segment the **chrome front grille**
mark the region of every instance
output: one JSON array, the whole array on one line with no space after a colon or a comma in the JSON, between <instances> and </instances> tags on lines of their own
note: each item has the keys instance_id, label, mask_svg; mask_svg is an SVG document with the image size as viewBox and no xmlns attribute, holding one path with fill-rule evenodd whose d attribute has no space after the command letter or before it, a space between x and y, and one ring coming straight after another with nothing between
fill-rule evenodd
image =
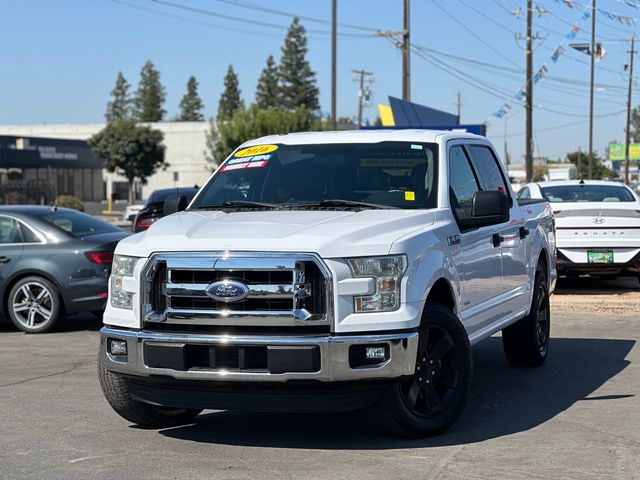
<instances>
[{"instance_id":1,"label":"chrome front grille","mask_svg":"<svg viewBox=\"0 0 640 480\"><path fill-rule=\"evenodd\" d=\"M271 327L287 327L299 325L329 325L331 316L330 300L331 280L330 274L319 258L311 254L257 254L243 253L233 254L226 253L186 254L158 254L153 256L145 268L142 281L143 308L142 315L145 322L190 325L225 325ZM241 300L212 298L211 287L222 282L238 282L246 289Z\"/></svg>"}]
</instances>

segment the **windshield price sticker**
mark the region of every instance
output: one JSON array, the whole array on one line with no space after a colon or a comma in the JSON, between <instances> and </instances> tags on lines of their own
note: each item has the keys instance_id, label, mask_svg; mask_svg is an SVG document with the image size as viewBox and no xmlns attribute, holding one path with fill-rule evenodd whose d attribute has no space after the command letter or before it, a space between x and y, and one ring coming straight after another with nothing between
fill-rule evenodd
<instances>
[{"instance_id":1,"label":"windshield price sticker","mask_svg":"<svg viewBox=\"0 0 640 480\"><path fill-rule=\"evenodd\" d=\"M274 151L278 149L278 145L260 145L258 146L254 146L242 149L234 153L234 157L250 157L250 156L266 154Z\"/></svg>"},{"instance_id":2,"label":"windshield price sticker","mask_svg":"<svg viewBox=\"0 0 640 480\"><path fill-rule=\"evenodd\" d=\"M268 163L267 159L262 161L247 162L232 164L227 164L221 167L220 171L223 172L227 171L243 169L248 168L260 168L265 167Z\"/></svg>"},{"instance_id":3,"label":"windshield price sticker","mask_svg":"<svg viewBox=\"0 0 640 480\"><path fill-rule=\"evenodd\" d=\"M226 163L226 165L231 165L241 163L254 162L263 161L267 161L271 158L272 154L266 154L262 155L257 155L249 157L236 157L229 159Z\"/></svg>"}]
</instances>

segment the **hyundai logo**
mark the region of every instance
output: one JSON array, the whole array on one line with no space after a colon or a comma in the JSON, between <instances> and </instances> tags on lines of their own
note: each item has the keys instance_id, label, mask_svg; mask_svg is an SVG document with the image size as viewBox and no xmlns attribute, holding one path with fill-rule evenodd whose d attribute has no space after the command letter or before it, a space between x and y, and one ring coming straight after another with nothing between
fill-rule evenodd
<instances>
[{"instance_id":1,"label":"hyundai logo","mask_svg":"<svg viewBox=\"0 0 640 480\"><path fill-rule=\"evenodd\" d=\"M601 224L604 223L605 219L601 217L595 217L594 219L593 217L593 222L597 224Z\"/></svg>"},{"instance_id":2,"label":"hyundai logo","mask_svg":"<svg viewBox=\"0 0 640 480\"><path fill-rule=\"evenodd\" d=\"M208 285L206 289L206 294L214 300L221 302L228 303L241 301L247 297L249 293L249 287L245 284L238 281L225 279L223 280L214 282Z\"/></svg>"}]
</instances>

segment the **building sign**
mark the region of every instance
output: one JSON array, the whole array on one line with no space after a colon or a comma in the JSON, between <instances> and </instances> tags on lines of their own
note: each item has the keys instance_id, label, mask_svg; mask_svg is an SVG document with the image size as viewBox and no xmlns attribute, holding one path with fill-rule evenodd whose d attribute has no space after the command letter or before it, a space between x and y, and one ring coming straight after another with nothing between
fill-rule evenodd
<instances>
[{"instance_id":1,"label":"building sign","mask_svg":"<svg viewBox=\"0 0 640 480\"><path fill-rule=\"evenodd\" d=\"M0 168L93 168L102 169L105 162L95 157L86 141L29 137L0 136Z\"/></svg>"},{"instance_id":2,"label":"building sign","mask_svg":"<svg viewBox=\"0 0 640 480\"><path fill-rule=\"evenodd\" d=\"M614 161L621 160L625 160L625 144L610 144L609 149L609 160ZM630 160L640 160L640 143L632 143L629 147L629 154Z\"/></svg>"}]
</instances>

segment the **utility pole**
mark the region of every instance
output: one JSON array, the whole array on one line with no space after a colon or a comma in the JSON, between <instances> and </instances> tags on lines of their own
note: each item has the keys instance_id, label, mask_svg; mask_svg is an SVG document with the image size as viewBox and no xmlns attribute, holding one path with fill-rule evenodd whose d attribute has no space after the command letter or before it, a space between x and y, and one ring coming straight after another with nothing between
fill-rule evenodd
<instances>
[{"instance_id":1,"label":"utility pole","mask_svg":"<svg viewBox=\"0 0 640 480\"><path fill-rule=\"evenodd\" d=\"M410 0L404 0L403 19L404 19L403 26L403 47L402 45L403 53L403 100L410 101L410 47L411 49L410 40Z\"/></svg>"},{"instance_id":2,"label":"utility pole","mask_svg":"<svg viewBox=\"0 0 640 480\"><path fill-rule=\"evenodd\" d=\"M593 171L593 124L594 102L594 75L595 71L596 49L595 35L596 33L596 0L592 0L591 17L592 22L591 29L591 44L590 51L591 49L590 68L590 99L589 122L589 142L588 165L588 178L591 179Z\"/></svg>"},{"instance_id":3,"label":"utility pole","mask_svg":"<svg viewBox=\"0 0 640 480\"><path fill-rule=\"evenodd\" d=\"M368 89L366 89L365 81L365 77L374 75L372 72L368 72L362 69L352 69L352 72L358 75L359 78L354 79L359 82L358 105L358 127L361 128L362 126L362 121L364 102L368 95Z\"/></svg>"},{"instance_id":4,"label":"utility pole","mask_svg":"<svg viewBox=\"0 0 640 480\"><path fill-rule=\"evenodd\" d=\"M337 127L336 98L336 83L337 41L337 0L332 0L332 23L331 46L332 65L331 70L331 129L336 131Z\"/></svg>"},{"instance_id":5,"label":"utility pole","mask_svg":"<svg viewBox=\"0 0 640 480\"><path fill-rule=\"evenodd\" d=\"M532 126L533 94L533 54L532 43L533 39L532 28L532 19L533 13L532 0L527 0L527 22L526 45L526 120L525 161L526 183L532 182L533 176L533 130Z\"/></svg>"},{"instance_id":6,"label":"utility pole","mask_svg":"<svg viewBox=\"0 0 640 480\"><path fill-rule=\"evenodd\" d=\"M461 123L461 109L462 105L461 100L461 96L460 91L458 91L457 96L457 100L456 104L457 108L457 124L460 125Z\"/></svg>"},{"instance_id":7,"label":"utility pole","mask_svg":"<svg viewBox=\"0 0 640 480\"><path fill-rule=\"evenodd\" d=\"M625 146L625 184L629 184L630 153L630 139L631 117L632 91L633 87L633 66L635 50L634 51L635 43L635 34L631 41L631 49L629 52L630 56L629 65L629 80L628 87L627 110L626 135Z\"/></svg>"},{"instance_id":8,"label":"utility pole","mask_svg":"<svg viewBox=\"0 0 640 480\"><path fill-rule=\"evenodd\" d=\"M402 51L403 57L402 86L402 98L406 101L410 101L410 53L411 49L410 36L410 0L403 0L403 30L397 31L378 31L374 33L374 36L386 38ZM397 37L402 37L401 42Z\"/></svg>"}]
</instances>

